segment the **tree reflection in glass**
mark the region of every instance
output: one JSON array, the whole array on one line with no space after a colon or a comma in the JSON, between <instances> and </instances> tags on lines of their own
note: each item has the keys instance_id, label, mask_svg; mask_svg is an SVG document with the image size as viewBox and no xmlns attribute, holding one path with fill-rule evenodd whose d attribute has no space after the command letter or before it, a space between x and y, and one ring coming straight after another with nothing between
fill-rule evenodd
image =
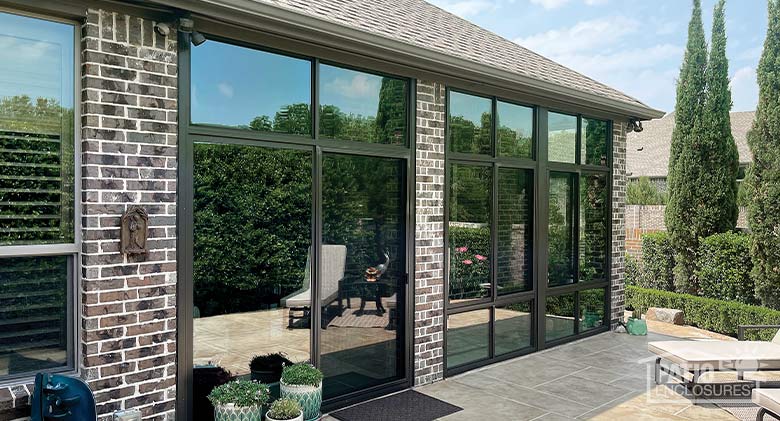
<instances>
[{"instance_id":1,"label":"tree reflection in glass","mask_svg":"<svg viewBox=\"0 0 780 421\"><path fill-rule=\"evenodd\" d=\"M497 135L499 156L523 158L532 158L533 136L533 108L497 101Z\"/></svg>"},{"instance_id":2,"label":"tree reflection in glass","mask_svg":"<svg viewBox=\"0 0 780 421\"><path fill-rule=\"evenodd\" d=\"M548 265L548 286L556 286L574 283L574 243L575 239L573 229L574 202L573 198L574 188L574 174L550 172L549 194Z\"/></svg>"},{"instance_id":3,"label":"tree reflection in glass","mask_svg":"<svg viewBox=\"0 0 780 421\"><path fill-rule=\"evenodd\" d=\"M607 174L594 174L583 174L580 179L580 266L579 281L584 282L598 280L606 280L606 265L608 218L607 206L608 202L608 195Z\"/></svg>"},{"instance_id":4,"label":"tree reflection in glass","mask_svg":"<svg viewBox=\"0 0 780 421\"><path fill-rule=\"evenodd\" d=\"M451 151L460 153L491 154L492 124L492 99L450 91L449 95L448 126L447 135Z\"/></svg>"},{"instance_id":5,"label":"tree reflection in glass","mask_svg":"<svg viewBox=\"0 0 780 421\"><path fill-rule=\"evenodd\" d=\"M548 112L548 157L549 161L568 163L575 163L576 159L577 116Z\"/></svg>"}]
</instances>

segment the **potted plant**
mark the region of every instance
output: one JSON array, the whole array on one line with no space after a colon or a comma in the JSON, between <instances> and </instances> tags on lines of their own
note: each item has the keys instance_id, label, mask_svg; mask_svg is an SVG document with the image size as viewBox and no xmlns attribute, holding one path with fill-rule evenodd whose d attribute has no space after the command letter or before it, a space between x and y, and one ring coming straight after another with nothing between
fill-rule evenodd
<instances>
[{"instance_id":1,"label":"potted plant","mask_svg":"<svg viewBox=\"0 0 780 421\"><path fill-rule=\"evenodd\" d=\"M269 397L269 391L266 385L255 381L243 380L237 380L216 387L208 396L209 401L214 405L214 421L262 421L263 407L268 401Z\"/></svg>"},{"instance_id":2,"label":"potted plant","mask_svg":"<svg viewBox=\"0 0 780 421\"><path fill-rule=\"evenodd\" d=\"M213 389L218 386L229 382L232 376L230 372L221 367L210 364L204 365L196 365L193 369L193 411L207 419L213 419L214 409L207 398Z\"/></svg>"},{"instance_id":3,"label":"potted plant","mask_svg":"<svg viewBox=\"0 0 780 421\"><path fill-rule=\"evenodd\" d=\"M300 405L303 412L303 416L306 421L317 419L320 415L320 408L322 401L322 382L323 376L322 372L310 364L306 363L298 363L284 368L281 379L280 384L281 397L291 399L297 401Z\"/></svg>"},{"instance_id":4,"label":"potted plant","mask_svg":"<svg viewBox=\"0 0 780 421\"><path fill-rule=\"evenodd\" d=\"M641 312L638 310L633 310L632 315L628 320L626 324L626 330L629 334L634 335L643 336L647 335L647 325L645 320L641 318Z\"/></svg>"},{"instance_id":5,"label":"potted plant","mask_svg":"<svg viewBox=\"0 0 780 421\"><path fill-rule=\"evenodd\" d=\"M282 353L273 353L269 354L256 356L250 361L249 367L251 372L251 379L268 384L274 383L279 381L284 367L287 366L293 365L292 361L286 358L286 355Z\"/></svg>"},{"instance_id":6,"label":"potted plant","mask_svg":"<svg viewBox=\"0 0 780 421\"><path fill-rule=\"evenodd\" d=\"M271 404L270 409L266 414L266 421L303 421L303 412L298 402L288 398L282 398L275 401Z\"/></svg>"}]
</instances>

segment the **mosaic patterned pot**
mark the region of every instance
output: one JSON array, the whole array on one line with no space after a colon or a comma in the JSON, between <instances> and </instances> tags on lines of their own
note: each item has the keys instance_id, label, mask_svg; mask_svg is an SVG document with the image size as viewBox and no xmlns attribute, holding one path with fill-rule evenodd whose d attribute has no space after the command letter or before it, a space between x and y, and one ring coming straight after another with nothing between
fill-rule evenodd
<instances>
[{"instance_id":1,"label":"mosaic patterned pot","mask_svg":"<svg viewBox=\"0 0 780 421\"><path fill-rule=\"evenodd\" d=\"M263 406L238 407L233 404L228 404L224 405L219 405L215 407L214 416L214 421L262 421L263 410Z\"/></svg>"},{"instance_id":2,"label":"mosaic patterned pot","mask_svg":"<svg viewBox=\"0 0 780 421\"><path fill-rule=\"evenodd\" d=\"M322 381L318 386L304 385L291 385L287 384L282 381L280 385L281 398L288 398L297 401L303 410L303 419L307 421L315 420L320 417L320 409L322 401Z\"/></svg>"}]
</instances>

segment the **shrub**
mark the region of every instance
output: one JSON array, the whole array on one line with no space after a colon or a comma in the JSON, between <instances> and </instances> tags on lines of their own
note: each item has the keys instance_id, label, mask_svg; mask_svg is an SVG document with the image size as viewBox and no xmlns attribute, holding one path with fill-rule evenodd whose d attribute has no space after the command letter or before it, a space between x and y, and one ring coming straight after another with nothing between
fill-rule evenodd
<instances>
[{"instance_id":1,"label":"shrub","mask_svg":"<svg viewBox=\"0 0 780 421\"><path fill-rule=\"evenodd\" d=\"M668 195L660 191L656 185L650 181L649 177L643 176L637 180L633 180L628 183L627 190L627 205L665 205L668 200Z\"/></svg>"},{"instance_id":2,"label":"shrub","mask_svg":"<svg viewBox=\"0 0 780 421\"><path fill-rule=\"evenodd\" d=\"M291 420L299 416L302 411L298 402L288 398L282 398L275 401L271 404L270 409L266 415L277 420Z\"/></svg>"},{"instance_id":3,"label":"shrub","mask_svg":"<svg viewBox=\"0 0 780 421\"><path fill-rule=\"evenodd\" d=\"M215 406L221 405L232 404L239 407L261 406L267 403L269 398L269 388L264 384L253 381L243 380L236 381L227 383L214 388L208 396L209 401Z\"/></svg>"},{"instance_id":4,"label":"shrub","mask_svg":"<svg viewBox=\"0 0 780 421\"><path fill-rule=\"evenodd\" d=\"M292 365L293 363L288 359L284 353L271 353L269 354L254 356L249 364L250 370L257 371L273 371L280 376L284 366Z\"/></svg>"},{"instance_id":5,"label":"shrub","mask_svg":"<svg viewBox=\"0 0 780 421\"><path fill-rule=\"evenodd\" d=\"M640 286L644 284L642 269L641 264L635 257L629 254L626 254L625 259L625 285L635 285Z\"/></svg>"},{"instance_id":6,"label":"shrub","mask_svg":"<svg viewBox=\"0 0 780 421\"><path fill-rule=\"evenodd\" d=\"M738 301L747 304L760 304L755 295L755 287L750 275L752 264L750 254L750 236L736 233L715 234L702 240L700 246L698 267L696 276L699 281L699 295L710 298Z\"/></svg>"},{"instance_id":7,"label":"shrub","mask_svg":"<svg viewBox=\"0 0 780 421\"><path fill-rule=\"evenodd\" d=\"M490 281L490 228L486 226L482 227L458 226L451 225L448 232L450 248L450 270L449 275L450 297L455 299L470 298L479 298L482 291L479 285Z\"/></svg>"},{"instance_id":8,"label":"shrub","mask_svg":"<svg viewBox=\"0 0 780 421\"><path fill-rule=\"evenodd\" d=\"M710 331L736 337L739 325L747 325L762 324L775 325L780 324L780 311L731 301L726 301L690 295L631 286L626 286L626 307L632 307L644 313L650 307L672 308L682 310L686 323ZM777 330L772 328L763 330L748 330L745 338L755 340L771 340Z\"/></svg>"},{"instance_id":9,"label":"shrub","mask_svg":"<svg viewBox=\"0 0 780 421\"><path fill-rule=\"evenodd\" d=\"M284 368L281 379L285 384L292 385L303 385L318 386L321 382L323 378L323 375L321 371L310 364L306 363L298 363Z\"/></svg>"},{"instance_id":10,"label":"shrub","mask_svg":"<svg viewBox=\"0 0 780 421\"><path fill-rule=\"evenodd\" d=\"M667 291L674 291L675 289L673 269L675 265L674 256L674 250L668 233L664 232L658 232L642 235L642 249L643 257L641 282L637 285L647 288L652 288Z\"/></svg>"}]
</instances>

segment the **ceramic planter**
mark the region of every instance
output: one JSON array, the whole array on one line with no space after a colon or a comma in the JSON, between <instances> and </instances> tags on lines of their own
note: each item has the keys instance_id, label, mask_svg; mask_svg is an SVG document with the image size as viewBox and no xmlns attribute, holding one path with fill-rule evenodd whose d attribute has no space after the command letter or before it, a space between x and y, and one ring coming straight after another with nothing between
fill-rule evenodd
<instances>
[{"instance_id":1,"label":"ceramic planter","mask_svg":"<svg viewBox=\"0 0 780 421\"><path fill-rule=\"evenodd\" d=\"M647 335L647 325L645 320L631 317L626 324L626 330L629 334L634 335L643 336Z\"/></svg>"},{"instance_id":2,"label":"ceramic planter","mask_svg":"<svg viewBox=\"0 0 780 421\"><path fill-rule=\"evenodd\" d=\"M267 414L266 415L266 421L304 421L303 414L302 412L298 417L292 419L286 420L282 420L274 418Z\"/></svg>"},{"instance_id":3,"label":"ceramic planter","mask_svg":"<svg viewBox=\"0 0 780 421\"><path fill-rule=\"evenodd\" d=\"M214 421L262 421L263 410L263 406L238 407L233 404L227 404L223 405L216 405L214 412Z\"/></svg>"},{"instance_id":4,"label":"ceramic planter","mask_svg":"<svg viewBox=\"0 0 780 421\"><path fill-rule=\"evenodd\" d=\"M284 381L280 381L280 394L282 398L288 398L297 401L301 407L303 412L303 419L307 421L318 419L320 416L320 409L322 401L322 381L318 386L304 385L288 385Z\"/></svg>"}]
</instances>

